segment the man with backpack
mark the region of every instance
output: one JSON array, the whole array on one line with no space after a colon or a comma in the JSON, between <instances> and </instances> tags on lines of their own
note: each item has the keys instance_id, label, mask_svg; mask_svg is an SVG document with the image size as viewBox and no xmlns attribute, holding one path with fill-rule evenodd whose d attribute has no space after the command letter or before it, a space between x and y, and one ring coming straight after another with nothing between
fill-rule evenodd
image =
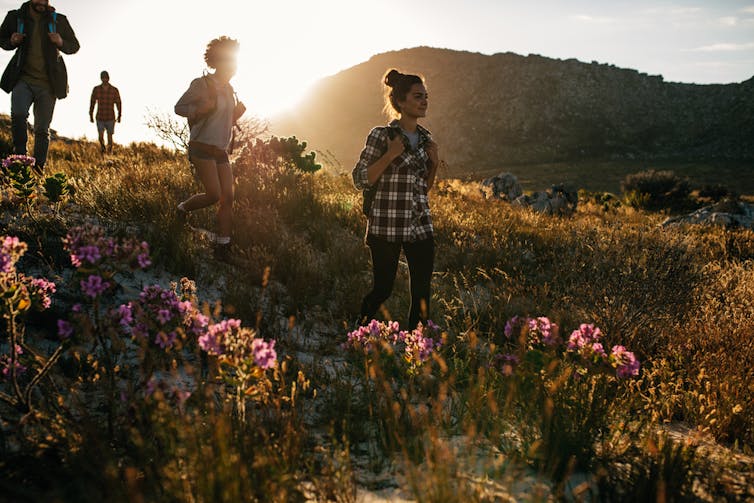
<instances>
[{"instance_id":1,"label":"man with backpack","mask_svg":"<svg viewBox=\"0 0 754 503\"><path fill-rule=\"evenodd\" d=\"M67 71L60 53L73 54L79 50L80 45L66 17L57 13L47 0L29 0L21 5L19 9L9 11L0 27L0 45L3 49L16 51L0 80L0 88L11 94L11 114L14 149L17 154L26 154L27 132L27 121L30 108L34 105L34 156L36 160L35 169L41 174L46 162L49 140L49 130L56 101L66 97L68 92Z\"/></svg>"}]
</instances>

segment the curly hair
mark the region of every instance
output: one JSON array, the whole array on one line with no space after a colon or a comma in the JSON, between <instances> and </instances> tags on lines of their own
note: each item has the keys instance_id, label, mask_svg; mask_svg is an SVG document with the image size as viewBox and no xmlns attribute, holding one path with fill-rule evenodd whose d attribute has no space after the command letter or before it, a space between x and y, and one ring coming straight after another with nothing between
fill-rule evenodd
<instances>
[{"instance_id":1,"label":"curly hair","mask_svg":"<svg viewBox=\"0 0 754 503\"><path fill-rule=\"evenodd\" d=\"M204 55L204 61L209 68L215 69L218 62L218 56L223 52L228 50L236 52L240 49L240 43L236 40L226 36L221 36L218 38L214 39L208 43Z\"/></svg>"}]
</instances>

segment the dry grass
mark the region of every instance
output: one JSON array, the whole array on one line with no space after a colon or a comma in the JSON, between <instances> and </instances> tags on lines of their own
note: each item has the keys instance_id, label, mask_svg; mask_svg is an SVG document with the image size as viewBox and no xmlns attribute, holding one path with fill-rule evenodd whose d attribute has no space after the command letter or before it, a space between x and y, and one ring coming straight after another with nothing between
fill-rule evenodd
<instances>
[{"instance_id":1,"label":"dry grass","mask_svg":"<svg viewBox=\"0 0 754 503\"><path fill-rule=\"evenodd\" d=\"M754 359L754 233L713 228L661 229L662 215L621 208L605 211L598 205L583 205L571 219L550 218L480 198L476 185L445 181L431 196L437 238L433 315L446 332L446 347L422 375L407 378L388 365L373 365L346 355L339 346L370 282L359 197L347 177L301 174L271 166L238 165L234 238L238 267L206 268L207 246L174 226L175 204L197 188L185 158L146 144L127 147L103 162L93 144L78 143L52 147L52 170L66 172L77 188L75 203L62 210L63 223L42 220L43 231L53 235L80 221L94 219L120 232L136 233L149 242L159 266L174 275L226 279L225 310L278 338L281 351L289 355L291 368L305 372L317 394L307 396L310 415L292 417L283 406L260 411L250 423L240 423L223 406L193 409L193 413L178 417L159 407L137 411L131 448L108 451L100 472L81 460L107 443L96 425L83 425L60 469L37 492L69 500L67 493L44 490L60 478L72 478L71 487L81 487L83 477L94 477L91 500L110 490L120 501L137 497L184 501L264 500L272 491L294 501L304 498L302 482L313 479L321 500L352 501L352 468L361 462L348 453L368 452L374 471L398 459L406 486L419 501L493 501L483 477L501 484L498 495L514 488L514 479L539 474L552 482L544 491L563 496L574 489L568 483L574 472L589 474L588 490L620 500L631 494L664 495L676 500L690 497L693 481L726 494L712 470L705 474L692 446L681 447L653 434L663 423L680 421L748 454L754 450L754 393L751 363ZM558 362L512 381L488 366L490 353L502 344L504 323L515 314L549 317L568 330L585 321L600 326L611 344L623 344L638 354L644 368L639 379L618 385L564 380L568 367ZM395 293L385 307L399 319L407 309L407 272L401 267ZM38 232L10 219L1 234ZM45 453L29 451L18 465L27 470ZM208 209L196 216L198 223L211 228L213 215ZM279 323L290 316L301 338ZM3 485L20 481L23 470L15 469ZM268 279L282 288L259 290ZM155 438L168 448L152 451ZM265 302L275 303L274 310L259 307ZM486 453L472 461L470 452ZM147 467L157 455L157 468Z\"/></svg>"}]
</instances>

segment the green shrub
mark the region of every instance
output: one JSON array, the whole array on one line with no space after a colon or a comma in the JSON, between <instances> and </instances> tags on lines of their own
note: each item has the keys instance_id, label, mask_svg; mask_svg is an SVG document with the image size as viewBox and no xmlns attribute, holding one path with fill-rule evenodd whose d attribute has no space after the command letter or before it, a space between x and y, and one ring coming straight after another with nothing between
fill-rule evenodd
<instances>
[{"instance_id":1,"label":"green shrub","mask_svg":"<svg viewBox=\"0 0 754 503\"><path fill-rule=\"evenodd\" d=\"M688 199L690 192L690 185L688 180L677 176L674 172L667 170L662 171L648 170L626 176L620 184L628 205L644 209L655 209L676 208L683 205Z\"/></svg>"}]
</instances>

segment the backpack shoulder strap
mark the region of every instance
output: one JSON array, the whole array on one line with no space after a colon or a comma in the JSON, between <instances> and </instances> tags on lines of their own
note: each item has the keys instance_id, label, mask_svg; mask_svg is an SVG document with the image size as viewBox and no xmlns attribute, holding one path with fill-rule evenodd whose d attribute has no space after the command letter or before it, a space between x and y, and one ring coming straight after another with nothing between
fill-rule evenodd
<instances>
[{"instance_id":1,"label":"backpack shoulder strap","mask_svg":"<svg viewBox=\"0 0 754 503\"><path fill-rule=\"evenodd\" d=\"M52 21L48 23L48 28L50 33L54 33L56 32L57 20L57 12L53 10L52 15Z\"/></svg>"}]
</instances>

